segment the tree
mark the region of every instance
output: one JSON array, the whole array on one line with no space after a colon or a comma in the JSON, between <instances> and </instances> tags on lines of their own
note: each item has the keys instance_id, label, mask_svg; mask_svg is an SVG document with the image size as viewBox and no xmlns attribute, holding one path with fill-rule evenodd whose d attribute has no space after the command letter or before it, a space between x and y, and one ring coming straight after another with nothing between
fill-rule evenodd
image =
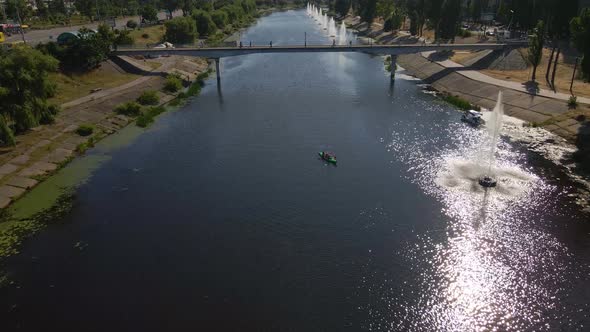
<instances>
[{"instance_id":1,"label":"tree","mask_svg":"<svg viewBox=\"0 0 590 332\"><path fill-rule=\"evenodd\" d=\"M189 44L193 43L195 39L198 35L197 30L196 23L194 19L190 17L177 17L171 20L170 20L165 23L166 31L165 37L166 41L173 43L182 44Z\"/></svg>"},{"instance_id":2,"label":"tree","mask_svg":"<svg viewBox=\"0 0 590 332\"><path fill-rule=\"evenodd\" d=\"M377 12L377 0L359 0L360 14L361 19L371 25L373 21L376 16Z\"/></svg>"},{"instance_id":3,"label":"tree","mask_svg":"<svg viewBox=\"0 0 590 332\"><path fill-rule=\"evenodd\" d=\"M424 24L425 20L425 5L424 0L407 0L406 4L408 15L410 19L410 33L413 35L417 35L422 36L422 28Z\"/></svg>"},{"instance_id":4,"label":"tree","mask_svg":"<svg viewBox=\"0 0 590 332\"><path fill-rule=\"evenodd\" d=\"M51 0L48 4L48 9L51 15L59 15L57 14L67 15L67 10L65 4L63 0Z\"/></svg>"},{"instance_id":5,"label":"tree","mask_svg":"<svg viewBox=\"0 0 590 332\"><path fill-rule=\"evenodd\" d=\"M140 16L141 14L143 20L150 22L153 22L158 20L157 14L158 14L157 10L154 6L147 4L149 5L143 6L140 10Z\"/></svg>"},{"instance_id":6,"label":"tree","mask_svg":"<svg viewBox=\"0 0 590 332\"><path fill-rule=\"evenodd\" d=\"M58 61L54 58L39 51L28 47L17 47L9 51L0 51L0 88L0 114L0 138L7 144L6 140L13 133L5 131L9 128L1 123L12 123L16 132L23 132L50 119L57 108L51 106L46 102L55 92L55 85L48 79L48 73L57 71Z\"/></svg>"},{"instance_id":7,"label":"tree","mask_svg":"<svg viewBox=\"0 0 590 332\"><path fill-rule=\"evenodd\" d=\"M335 0L334 7L335 12L339 15L341 16L345 16L348 12L350 7L350 0Z\"/></svg>"},{"instance_id":8,"label":"tree","mask_svg":"<svg viewBox=\"0 0 590 332\"><path fill-rule=\"evenodd\" d=\"M460 18L461 0L444 0L441 10L442 15L438 27L438 37L444 39L454 39L457 31Z\"/></svg>"},{"instance_id":9,"label":"tree","mask_svg":"<svg viewBox=\"0 0 590 332\"><path fill-rule=\"evenodd\" d=\"M533 34L530 38L529 43L529 47L527 56L527 60L530 62L533 67L532 77L531 80L535 82L536 76L536 70L541 60L544 42L544 22L540 20L537 25Z\"/></svg>"},{"instance_id":10,"label":"tree","mask_svg":"<svg viewBox=\"0 0 590 332\"><path fill-rule=\"evenodd\" d=\"M181 6L180 0L160 0L160 7L166 9L168 12L169 18L172 18L172 14L175 10L179 8L180 4Z\"/></svg>"},{"instance_id":11,"label":"tree","mask_svg":"<svg viewBox=\"0 0 590 332\"><path fill-rule=\"evenodd\" d=\"M581 66L581 71L583 75L586 79L590 79L590 8L584 8L578 17L574 17L571 21L570 26L571 35L574 43L576 47L583 55Z\"/></svg>"},{"instance_id":12,"label":"tree","mask_svg":"<svg viewBox=\"0 0 590 332\"><path fill-rule=\"evenodd\" d=\"M7 0L5 4L5 11L7 16L16 20L19 16L22 21L28 20L27 19L32 16L32 10L27 1L23 0Z\"/></svg>"},{"instance_id":13,"label":"tree","mask_svg":"<svg viewBox=\"0 0 590 332\"><path fill-rule=\"evenodd\" d=\"M216 10L212 12L211 16L213 21L218 28L223 28L228 22L228 15L225 11L221 10Z\"/></svg>"},{"instance_id":14,"label":"tree","mask_svg":"<svg viewBox=\"0 0 590 332\"><path fill-rule=\"evenodd\" d=\"M181 0L181 2L180 6L183 13L183 16L189 16L191 12L195 9L195 5L193 0Z\"/></svg>"},{"instance_id":15,"label":"tree","mask_svg":"<svg viewBox=\"0 0 590 332\"><path fill-rule=\"evenodd\" d=\"M211 16L208 12L201 10L195 10L192 15L192 16L196 23L197 30L200 35L209 35L215 32L217 28L214 23Z\"/></svg>"},{"instance_id":16,"label":"tree","mask_svg":"<svg viewBox=\"0 0 590 332\"><path fill-rule=\"evenodd\" d=\"M82 15L88 17L91 21L96 13L95 1L93 0L76 0L74 4L75 4L75 7Z\"/></svg>"}]
</instances>

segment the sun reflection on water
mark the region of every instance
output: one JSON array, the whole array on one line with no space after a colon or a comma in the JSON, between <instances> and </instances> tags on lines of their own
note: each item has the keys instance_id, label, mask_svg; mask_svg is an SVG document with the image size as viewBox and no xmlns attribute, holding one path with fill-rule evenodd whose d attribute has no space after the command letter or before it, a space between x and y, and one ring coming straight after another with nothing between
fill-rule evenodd
<instances>
[{"instance_id":1,"label":"sun reflection on water","mask_svg":"<svg viewBox=\"0 0 590 332\"><path fill-rule=\"evenodd\" d=\"M408 240L409 248L403 253L417 278L411 278L393 290L383 286L370 286L392 296L383 296L390 309L387 313L370 310L369 330L466 331L511 331L556 329L568 320L567 313L558 308L559 299L567 290L568 275L575 272L567 248L544 228L549 221L547 216L557 212L561 208L554 203L555 198L565 194L561 188L551 185L528 169L525 155L503 140L499 145L494 173L499 181L497 188L485 189L478 184L482 144L487 138L484 131L471 128L460 123L430 123L402 124L396 125L387 148L395 158L408 166L406 178L420 186L426 194L434 196L442 202L441 230L433 230L429 233L417 235L417 239ZM443 135L452 137L451 143L441 147L437 139ZM441 107L424 105L428 112L450 112ZM430 126L431 137L419 136L426 131L412 128Z\"/></svg>"}]
</instances>

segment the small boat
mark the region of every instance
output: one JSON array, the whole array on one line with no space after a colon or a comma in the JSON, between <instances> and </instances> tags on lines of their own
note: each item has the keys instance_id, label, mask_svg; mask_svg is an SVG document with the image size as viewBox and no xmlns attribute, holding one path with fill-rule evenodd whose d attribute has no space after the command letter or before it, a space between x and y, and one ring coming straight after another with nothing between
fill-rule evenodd
<instances>
[{"instance_id":1,"label":"small boat","mask_svg":"<svg viewBox=\"0 0 590 332\"><path fill-rule=\"evenodd\" d=\"M324 160L331 163L336 164L337 162L336 156L335 155L328 152L321 151L323 152L319 152L319 156Z\"/></svg>"},{"instance_id":2,"label":"small boat","mask_svg":"<svg viewBox=\"0 0 590 332\"><path fill-rule=\"evenodd\" d=\"M469 111L465 111L462 115L461 120L475 126L477 126L483 123L484 121L482 117L482 113L474 110L467 110Z\"/></svg>"}]
</instances>

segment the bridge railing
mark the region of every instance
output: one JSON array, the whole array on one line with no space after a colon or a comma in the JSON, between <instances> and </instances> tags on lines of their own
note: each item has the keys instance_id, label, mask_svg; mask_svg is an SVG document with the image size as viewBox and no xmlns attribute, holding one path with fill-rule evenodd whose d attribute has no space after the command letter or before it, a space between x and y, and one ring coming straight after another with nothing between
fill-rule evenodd
<instances>
[{"instance_id":1,"label":"bridge railing","mask_svg":"<svg viewBox=\"0 0 590 332\"><path fill-rule=\"evenodd\" d=\"M116 50L152 49L156 50L197 48L216 49L240 48L289 47L371 47L418 46L437 46L446 44L434 43L405 43L401 42L389 44L358 43L353 40L335 40L330 43L326 43L326 40L299 40L292 39L288 40L282 40L278 42L272 41L254 40L241 40L241 46L239 41L235 42L227 42L222 45L211 45L199 42L188 44L171 44L173 47L167 48L162 44L140 45L121 45L117 46ZM482 43L481 46L496 44L505 44L503 43ZM523 44L521 43L513 42L509 44ZM455 44L459 46L463 44Z\"/></svg>"}]
</instances>

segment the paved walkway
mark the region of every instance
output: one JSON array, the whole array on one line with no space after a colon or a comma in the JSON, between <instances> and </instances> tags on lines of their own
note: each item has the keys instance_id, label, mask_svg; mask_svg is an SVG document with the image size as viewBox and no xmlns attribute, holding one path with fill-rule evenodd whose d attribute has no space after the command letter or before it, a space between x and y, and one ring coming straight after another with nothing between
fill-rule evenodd
<instances>
[{"instance_id":1,"label":"paved walkway","mask_svg":"<svg viewBox=\"0 0 590 332\"><path fill-rule=\"evenodd\" d=\"M528 122L537 124L544 123L551 119L556 120L544 128L560 136L571 140L575 139L582 124L574 119L569 119L565 115L569 110L565 101L560 99L541 95L534 95L521 88L513 89L511 85L505 86L491 83L490 81L481 80L463 74L465 70L453 70L453 67L448 68L437 62L431 61L422 56L414 54L398 56L398 63L413 75L418 77L438 90L443 91L462 98L473 104L486 108L491 109L495 106L498 91L503 91L506 114Z\"/></svg>"},{"instance_id":2,"label":"paved walkway","mask_svg":"<svg viewBox=\"0 0 590 332\"><path fill-rule=\"evenodd\" d=\"M457 73L473 80L498 86L533 95L566 101L570 98L571 95L552 91L553 90L540 89L535 92L530 91L523 83L502 80L491 77L475 70L456 70ZM442 61L434 61L438 64L446 68L466 68L462 65L447 59ZM590 104L590 98L582 97L577 97L578 103ZM421 55L427 59L435 52L429 51L431 52L422 52Z\"/></svg>"}]
</instances>

